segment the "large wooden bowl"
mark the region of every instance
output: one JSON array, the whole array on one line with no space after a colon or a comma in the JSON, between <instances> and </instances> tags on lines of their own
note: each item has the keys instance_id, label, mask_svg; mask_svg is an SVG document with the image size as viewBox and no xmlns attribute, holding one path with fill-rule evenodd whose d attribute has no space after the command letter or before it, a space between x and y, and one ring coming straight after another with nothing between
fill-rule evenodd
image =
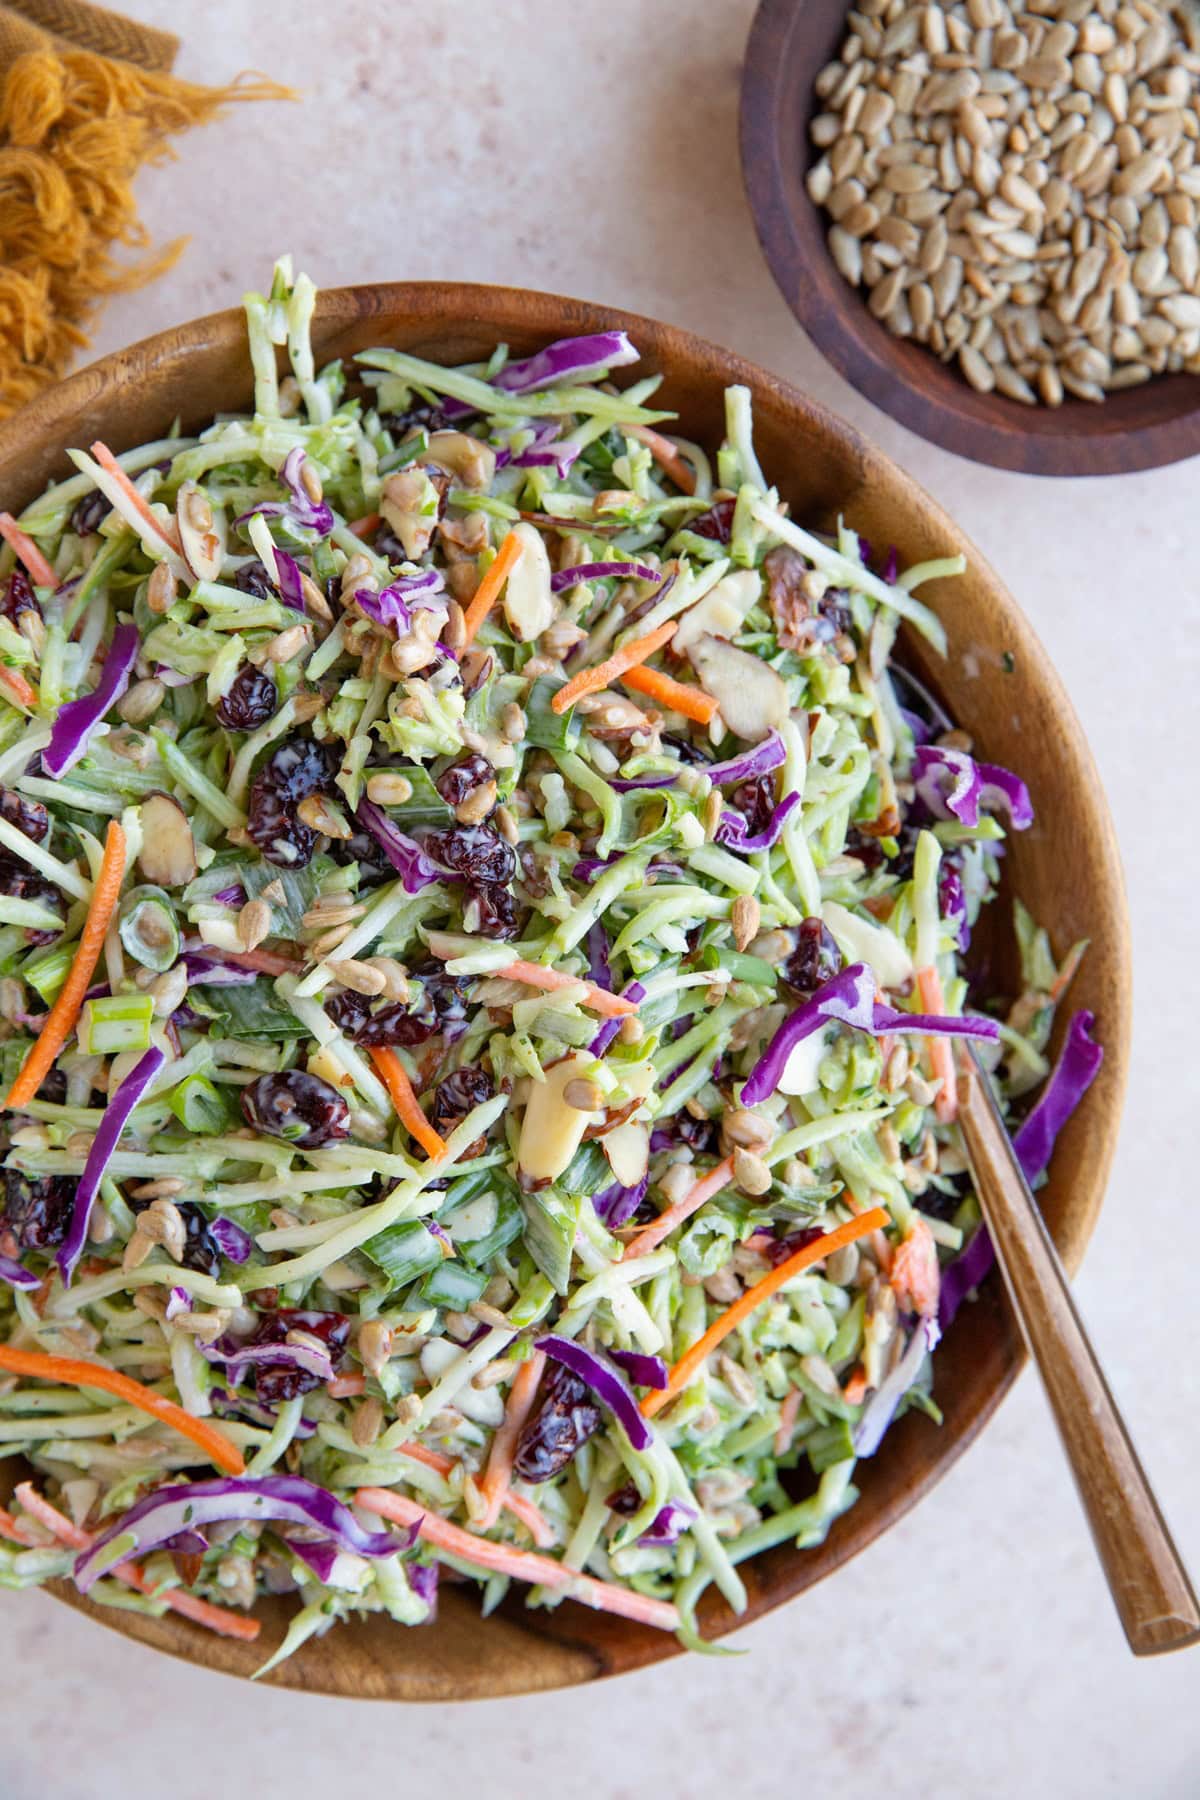
<instances>
[{"instance_id":1,"label":"large wooden bowl","mask_svg":"<svg viewBox=\"0 0 1200 1800\"><path fill-rule=\"evenodd\" d=\"M449 363L482 356L501 339L522 355L558 336L623 325L643 352L643 368L663 371L662 403L678 410L688 435L712 443L721 435L724 386L746 382L754 392L756 441L764 466L801 519L828 528L842 511L878 545L897 544L903 564L961 550L970 573L931 595L950 631L950 656L935 669L914 644L903 650L993 759L1021 770L1033 791L1039 822L1012 842L1012 883L1062 947L1083 936L1092 942L1072 999L1095 1010L1107 1054L1102 1073L1060 1142L1043 1205L1067 1266L1076 1268L1097 1216L1116 1139L1130 1032L1129 945L1119 857L1096 769L1069 701L1022 613L958 528L906 475L846 426L787 385L729 352L654 321L547 295L461 284L396 284L327 291L318 301L313 334L320 361L384 343ZM444 1587L440 1618L432 1628L409 1631L384 1619L341 1626L306 1646L269 1679L311 1692L402 1700L464 1699L551 1688L637 1668L675 1652L674 1640L570 1603L553 1612L527 1612L517 1597L483 1623L473 1594ZM117 450L160 436L177 415L186 428L201 426L216 411L246 407L253 392L241 316L231 310L162 334L77 373L0 428L0 505L17 511L66 468L64 449L102 437ZM994 1281L977 1304L964 1307L936 1361L937 1397L946 1417L940 1430L919 1414L903 1418L858 1477L863 1497L816 1551L779 1548L744 1568L752 1620L838 1568L914 1505L980 1431L1017 1375L1022 1352ZM255 1647L219 1639L170 1615L160 1620L94 1607L63 1584L57 1597L148 1645L222 1671L248 1676L280 1638L292 1603L263 1603L264 1633ZM721 1635L737 1623L711 1592L702 1611L705 1632Z\"/></svg>"},{"instance_id":2,"label":"large wooden bowl","mask_svg":"<svg viewBox=\"0 0 1200 1800\"><path fill-rule=\"evenodd\" d=\"M1163 376L1094 404L1070 398L1058 409L1028 407L995 393L983 395L921 345L894 337L868 310L864 293L851 288L837 269L825 242L829 218L809 197L804 180L813 159L808 127L816 106L813 84L819 72L833 58L846 34L846 0L762 0L751 31L744 64L740 129L743 175L760 242L777 284L802 327L843 376L877 405L915 432L961 455L1000 467L1044 475L1110 475L1164 465L1200 453L1200 375Z\"/></svg>"}]
</instances>

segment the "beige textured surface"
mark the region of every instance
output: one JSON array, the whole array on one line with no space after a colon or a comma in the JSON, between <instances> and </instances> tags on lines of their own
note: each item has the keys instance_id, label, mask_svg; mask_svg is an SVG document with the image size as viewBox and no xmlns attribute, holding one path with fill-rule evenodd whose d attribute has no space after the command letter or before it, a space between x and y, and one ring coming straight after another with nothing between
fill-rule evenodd
<instances>
[{"instance_id":1,"label":"beige textured surface","mask_svg":"<svg viewBox=\"0 0 1200 1800\"><path fill-rule=\"evenodd\" d=\"M167 280L109 310L100 350L233 300L286 247L322 282L444 276L526 283L640 308L734 345L851 417L951 507L1025 605L1072 691L1107 782L1128 865L1137 958L1137 1059L1112 1194L1080 1284L1081 1297L1181 1544L1200 1574L1200 1459L1195 1448L1196 1372L1187 1124L1199 1098L1187 1004L1195 996L1193 898L1200 880L1191 785L1200 549L1195 464L1117 482L1040 483L973 467L915 441L850 392L804 343L765 271L742 202L734 148L738 62L751 0L391 0L391 4L205 0L137 0L140 16L184 36L179 72L214 81L250 64L307 90L303 108L257 108L187 140L181 164L145 175L138 189L155 232L191 231L195 242ZM603 1799L758 1800L810 1783L837 1797L1189 1800L1200 1793L1199 1654L1136 1666L1123 1648L1034 1379L1027 1377L983 1441L918 1512L837 1579L736 1640L742 1657L669 1664L633 1682L475 1708L382 1711L245 1689L152 1657L36 1595L5 1595L4 1800L207 1800L215 1792L266 1800L442 1787Z\"/></svg>"}]
</instances>

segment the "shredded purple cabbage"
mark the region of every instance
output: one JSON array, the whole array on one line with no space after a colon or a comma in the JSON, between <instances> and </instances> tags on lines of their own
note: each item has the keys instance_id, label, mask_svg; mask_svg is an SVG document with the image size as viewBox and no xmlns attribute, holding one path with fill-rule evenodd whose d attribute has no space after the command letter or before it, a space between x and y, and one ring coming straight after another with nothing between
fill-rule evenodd
<instances>
[{"instance_id":1,"label":"shredded purple cabbage","mask_svg":"<svg viewBox=\"0 0 1200 1800\"><path fill-rule=\"evenodd\" d=\"M778 841L788 818L800 802L800 794L792 792L776 805L766 826L756 833L751 833L745 816L735 808L724 808L716 830L716 842L731 850L745 854L773 848Z\"/></svg>"},{"instance_id":2,"label":"shredded purple cabbage","mask_svg":"<svg viewBox=\"0 0 1200 1800\"><path fill-rule=\"evenodd\" d=\"M116 1149L122 1132L131 1114L165 1061L164 1052L156 1046L151 1046L109 1098L77 1186L69 1227L56 1259L64 1284L68 1286L86 1241L91 1212L105 1171Z\"/></svg>"},{"instance_id":3,"label":"shredded purple cabbage","mask_svg":"<svg viewBox=\"0 0 1200 1800\"><path fill-rule=\"evenodd\" d=\"M41 1278L26 1269L18 1262L0 1253L0 1279L12 1287L25 1289L38 1287Z\"/></svg>"},{"instance_id":4,"label":"shredded purple cabbage","mask_svg":"<svg viewBox=\"0 0 1200 1800\"><path fill-rule=\"evenodd\" d=\"M298 1476L273 1474L261 1477L228 1477L196 1483L175 1484L156 1489L112 1524L75 1562L74 1575L79 1592L86 1594L102 1574L156 1548L179 1533L226 1521L298 1524L323 1530L339 1549L374 1559L389 1556L411 1547L417 1533L413 1527L405 1535L366 1531L348 1508L321 1487ZM115 1563L105 1554L117 1540L125 1540Z\"/></svg>"},{"instance_id":5,"label":"shredded purple cabbage","mask_svg":"<svg viewBox=\"0 0 1200 1800\"><path fill-rule=\"evenodd\" d=\"M591 562L573 566L559 571L551 577L551 591L558 593L582 581L607 578L632 579L650 582L660 580L659 571L635 562Z\"/></svg>"},{"instance_id":6,"label":"shredded purple cabbage","mask_svg":"<svg viewBox=\"0 0 1200 1800\"><path fill-rule=\"evenodd\" d=\"M598 1057L603 1055L612 1043L620 1029L621 1021L618 1017L604 1020L588 1047L589 1054ZM644 985L635 980L627 985L623 992L623 997L636 1003L641 1001L645 995Z\"/></svg>"},{"instance_id":7,"label":"shredded purple cabbage","mask_svg":"<svg viewBox=\"0 0 1200 1800\"><path fill-rule=\"evenodd\" d=\"M187 971L189 986L226 986L241 985L258 980L260 972L234 964L223 962L219 952L186 950L181 959Z\"/></svg>"},{"instance_id":8,"label":"shredded purple cabbage","mask_svg":"<svg viewBox=\"0 0 1200 1800\"><path fill-rule=\"evenodd\" d=\"M568 1369L591 1388L601 1402L614 1416L635 1450L646 1450L653 1440L634 1395L620 1372L606 1359L577 1342L554 1334L548 1334L536 1340L536 1349Z\"/></svg>"},{"instance_id":9,"label":"shredded purple cabbage","mask_svg":"<svg viewBox=\"0 0 1200 1800\"><path fill-rule=\"evenodd\" d=\"M423 607L444 592L444 579L440 571L432 569L410 577L399 576L378 592L368 588L355 589L354 598L360 610L375 623L407 632L411 628L413 607Z\"/></svg>"},{"instance_id":10,"label":"shredded purple cabbage","mask_svg":"<svg viewBox=\"0 0 1200 1800\"><path fill-rule=\"evenodd\" d=\"M1035 817L1028 789L1020 778L998 765L979 763L964 752L923 743L916 748L913 767L914 783L917 795L935 818L945 820L954 819L969 829L978 826L981 808L1006 810L1014 830L1028 829Z\"/></svg>"},{"instance_id":11,"label":"shredded purple cabbage","mask_svg":"<svg viewBox=\"0 0 1200 1800\"><path fill-rule=\"evenodd\" d=\"M299 565L288 552L275 548L275 558L278 578L277 585L283 603L291 609L303 613L306 609Z\"/></svg>"},{"instance_id":12,"label":"shredded purple cabbage","mask_svg":"<svg viewBox=\"0 0 1200 1800\"><path fill-rule=\"evenodd\" d=\"M42 764L45 774L53 780L61 779L86 753L90 738L109 710L126 691L140 648L139 633L131 622L116 627L95 689L91 693L60 706L56 716L49 745L42 751Z\"/></svg>"},{"instance_id":13,"label":"shredded purple cabbage","mask_svg":"<svg viewBox=\"0 0 1200 1800\"><path fill-rule=\"evenodd\" d=\"M669 1372L663 1359L657 1356L631 1351L609 1349L608 1355L629 1377L636 1385L657 1390L666 1389L669 1379Z\"/></svg>"},{"instance_id":14,"label":"shredded purple cabbage","mask_svg":"<svg viewBox=\"0 0 1200 1800\"><path fill-rule=\"evenodd\" d=\"M669 1500L658 1512L648 1528L639 1536L638 1543L645 1547L669 1547L675 1545L682 1533L690 1527L697 1517L696 1510L687 1503L679 1500Z\"/></svg>"},{"instance_id":15,"label":"shredded purple cabbage","mask_svg":"<svg viewBox=\"0 0 1200 1800\"><path fill-rule=\"evenodd\" d=\"M406 892L414 894L431 884L449 878L429 858L417 842L399 829L379 806L367 799L362 799L356 811L356 820L380 845L392 866L400 876Z\"/></svg>"},{"instance_id":16,"label":"shredded purple cabbage","mask_svg":"<svg viewBox=\"0 0 1200 1800\"><path fill-rule=\"evenodd\" d=\"M781 735L777 730L773 731L751 750L724 762L709 765L701 770L716 785L755 779L780 767L786 760L786 752Z\"/></svg>"},{"instance_id":17,"label":"shredded purple cabbage","mask_svg":"<svg viewBox=\"0 0 1200 1800\"><path fill-rule=\"evenodd\" d=\"M626 1186L615 1182L592 1198L592 1204L598 1219L610 1230L614 1230L627 1223L637 1211L648 1191L649 1178L647 1174L634 1186Z\"/></svg>"},{"instance_id":18,"label":"shredded purple cabbage","mask_svg":"<svg viewBox=\"0 0 1200 1800\"><path fill-rule=\"evenodd\" d=\"M760 1103L777 1090L790 1055L797 1045L827 1023L839 1022L875 1035L904 1032L935 1036L963 1036L994 1042L1000 1034L996 1021L976 1016L962 1018L905 1013L877 1001L875 975L866 964L858 963L843 968L789 1015L780 1026L742 1088L741 1103L749 1107Z\"/></svg>"},{"instance_id":19,"label":"shredded purple cabbage","mask_svg":"<svg viewBox=\"0 0 1200 1800\"><path fill-rule=\"evenodd\" d=\"M225 1216L219 1216L210 1223L209 1232L224 1256L235 1264L244 1264L252 1253L253 1241L250 1235L239 1225Z\"/></svg>"}]
</instances>

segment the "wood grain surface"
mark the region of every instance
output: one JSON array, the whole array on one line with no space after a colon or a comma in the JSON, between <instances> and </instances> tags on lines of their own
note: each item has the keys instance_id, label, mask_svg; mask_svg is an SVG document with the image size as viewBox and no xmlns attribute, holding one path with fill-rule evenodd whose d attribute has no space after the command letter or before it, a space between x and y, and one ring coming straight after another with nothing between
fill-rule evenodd
<instances>
[{"instance_id":1,"label":"wood grain surface","mask_svg":"<svg viewBox=\"0 0 1200 1800\"><path fill-rule=\"evenodd\" d=\"M725 385L745 382L754 393L756 446L764 466L800 520L831 528L842 511L876 545L896 544L902 565L961 550L970 565L964 578L922 589L946 623L951 648L944 663L919 642L902 636L901 656L935 690L989 758L1022 771L1039 813L1034 828L1012 839L1007 878L1062 948L1083 936L1092 942L1071 999L1094 1010L1107 1053L1101 1074L1061 1138L1042 1205L1067 1269L1076 1269L1100 1208L1116 1139L1128 1061L1131 1015L1130 954L1123 882L1109 814L1088 745L1046 654L1012 598L958 528L914 482L846 425L776 378L733 354L672 327L610 309L518 289L424 283L380 285L322 292L312 328L318 362L383 343L446 363L484 356L501 340L520 356L560 336L623 326L642 352L642 366L666 376L656 403L677 409L686 435L712 444L721 437ZM409 1631L381 1617L339 1627L304 1646L268 1680L311 1692L367 1698L460 1700L547 1689L632 1670L676 1652L674 1639L568 1602L552 1611L528 1611L514 1594L496 1617L481 1622L475 1594L445 1585L437 1624ZM251 401L252 385L241 314L230 310L161 334L79 372L0 427L0 504L16 512L49 482L70 472L63 451L101 436L117 451L160 436L177 414L187 430ZM751 1620L800 1593L844 1564L912 1507L950 1467L989 1418L1019 1371L1023 1353L999 1282L990 1282L976 1304L964 1306L936 1359L936 1391L944 1425L910 1413L889 1432L880 1453L855 1474L862 1498L815 1550L775 1549L743 1567ZM57 1596L115 1630L208 1668L247 1677L277 1643L293 1605L284 1599L261 1604L264 1631L254 1647L220 1639L171 1616L158 1620L94 1606L62 1583ZM711 1589L700 1610L704 1633L719 1637L739 1623ZM1011 936L995 932L989 974L1003 992L1013 975Z\"/></svg>"},{"instance_id":2,"label":"wood grain surface","mask_svg":"<svg viewBox=\"0 0 1200 1800\"><path fill-rule=\"evenodd\" d=\"M1000 395L977 393L958 372L917 343L895 337L867 309L865 292L851 288L835 266L825 240L830 220L809 198L804 180L813 158L808 131L816 106L813 83L821 68L834 57L845 35L846 0L762 0L748 42L743 76L740 129L743 176L760 243L783 297L811 339L850 383L883 410L921 436L970 459L1028 473L1063 476L1115 474L1161 466L1200 453L1200 375L1162 376L1096 404L1070 398L1058 409L1025 407Z\"/></svg>"}]
</instances>

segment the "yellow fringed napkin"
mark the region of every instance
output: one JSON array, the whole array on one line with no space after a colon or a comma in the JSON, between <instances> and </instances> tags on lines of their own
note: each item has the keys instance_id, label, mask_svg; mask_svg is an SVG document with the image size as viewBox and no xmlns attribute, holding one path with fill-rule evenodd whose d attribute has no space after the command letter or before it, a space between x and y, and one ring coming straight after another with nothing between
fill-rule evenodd
<instances>
[{"instance_id":1,"label":"yellow fringed napkin","mask_svg":"<svg viewBox=\"0 0 1200 1800\"><path fill-rule=\"evenodd\" d=\"M210 119L231 101L296 98L295 92L257 74L244 74L224 89L184 82L169 73L179 46L176 37L80 0L8 0L0 11L0 419L62 374L75 350L87 343L86 325L105 296L144 285L172 265L184 249L184 238L133 264L114 259L112 245L145 247L148 236L139 222L131 182L142 162L160 162L174 154L165 137Z\"/></svg>"}]
</instances>

